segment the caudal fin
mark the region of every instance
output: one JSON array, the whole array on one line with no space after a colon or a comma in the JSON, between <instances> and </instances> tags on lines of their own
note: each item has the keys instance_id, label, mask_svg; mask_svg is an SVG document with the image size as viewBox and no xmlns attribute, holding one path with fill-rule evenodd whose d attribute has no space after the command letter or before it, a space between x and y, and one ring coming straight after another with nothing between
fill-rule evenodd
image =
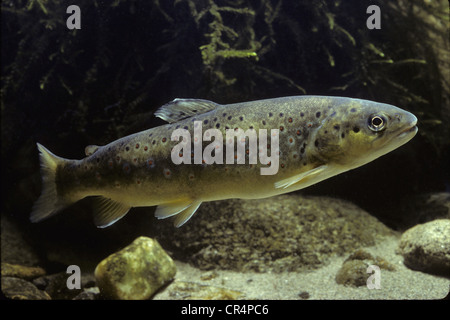
<instances>
[{"instance_id":1,"label":"caudal fin","mask_svg":"<svg viewBox=\"0 0 450 320\"><path fill-rule=\"evenodd\" d=\"M42 191L40 196L33 206L30 218L30 222L38 222L50 217L71 203L58 196L56 184L56 173L58 166L67 160L63 158L56 156L43 146L37 142L37 146L40 153L40 168L42 179Z\"/></svg>"}]
</instances>

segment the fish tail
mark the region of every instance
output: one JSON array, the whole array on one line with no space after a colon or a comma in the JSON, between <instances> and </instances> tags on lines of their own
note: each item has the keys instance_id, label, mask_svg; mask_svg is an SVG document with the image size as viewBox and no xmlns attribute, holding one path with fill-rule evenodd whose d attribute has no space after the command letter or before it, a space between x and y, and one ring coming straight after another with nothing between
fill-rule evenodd
<instances>
[{"instance_id":1,"label":"fish tail","mask_svg":"<svg viewBox=\"0 0 450 320\"><path fill-rule=\"evenodd\" d=\"M56 174L58 166L67 161L66 159L57 156L52 153L41 144L37 143L37 146L40 153L40 169L42 180L42 191L40 196L33 206L30 218L30 222L38 222L48 218L57 213L65 207L73 202L65 199L58 195L56 183Z\"/></svg>"}]
</instances>

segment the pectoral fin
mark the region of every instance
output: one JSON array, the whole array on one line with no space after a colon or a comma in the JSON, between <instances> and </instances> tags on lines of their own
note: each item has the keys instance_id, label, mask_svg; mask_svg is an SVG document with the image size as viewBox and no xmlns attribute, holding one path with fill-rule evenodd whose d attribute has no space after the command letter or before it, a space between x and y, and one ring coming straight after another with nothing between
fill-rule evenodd
<instances>
[{"instance_id":1,"label":"pectoral fin","mask_svg":"<svg viewBox=\"0 0 450 320\"><path fill-rule=\"evenodd\" d=\"M275 188L287 188L295 184L303 183L314 177L318 174L322 173L324 170L328 169L328 165L323 165L318 167L317 167L308 171L292 176L286 179L281 180L275 183Z\"/></svg>"}]
</instances>

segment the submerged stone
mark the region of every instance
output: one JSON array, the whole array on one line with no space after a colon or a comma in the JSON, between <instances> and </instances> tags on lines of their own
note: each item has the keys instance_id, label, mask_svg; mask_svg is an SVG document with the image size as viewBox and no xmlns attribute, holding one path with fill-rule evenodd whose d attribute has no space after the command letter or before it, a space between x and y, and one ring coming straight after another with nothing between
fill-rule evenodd
<instances>
[{"instance_id":1,"label":"submerged stone","mask_svg":"<svg viewBox=\"0 0 450 320\"><path fill-rule=\"evenodd\" d=\"M105 298L131 300L141 300L148 299L160 288L174 278L176 271L176 267L173 261L156 240L145 237L139 237L131 244L125 248L111 255L99 263L95 271L96 280L101 293Z\"/></svg>"},{"instance_id":2,"label":"submerged stone","mask_svg":"<svg viewBox=\"0 0 450 320\"><path fill-rule=\"evenodd\" d=\"M28 280L36 278L45 275L46 273L44 269L39 267L29 267L15 264L11 264L2 262L1 265L1 276L4 277L14 277Z\"/></svg>"},{"instance_id":3,"label":"submerged stone","mask_svg":"<svg viewBox=\"0 0 450 320\"><path fill-rule=\"evenodd\" d=\"M4 295L7 299L20 300L49 300L52 298L44 291L39 290L34 284L25 280L13 277L2 277L1 282L1 290Z\"/></svg>"},{"instance_id":4,"label":"submerged stone","mask_svg":"<svg viewBox=\"0 0 450 320\"><path fill-rule=\"evenodd\" d=\"M395 269L394 265L393 265L384 259L380 257L374 257L366 251L359 249L350 255L344 262L342 266L337 273L335 279L337 283L342 285L358 287L359 286L364 286L368 284L367 281L371 276L373 271L369 266L374 266L377 268L389 271L394 271Z\"/></svg>"},{"instance_id":5,"label":"submerged stone","mask_svg":"<svg viewBox=\"0 0 450 320\"><path fill-rule=\"evenodd\" d=\"M418 225L404 232L400 240L399 247L399 251L404 258L404 264L409 268L435 274L441 274L450 276L450 219L438 219L424 224Z\"/></svg>"},{"instance_id":6,"label":"submerged stone","mask_svg":"<svg viewBox=\"0 0 450 320\"><path fill-rule=\"evenodd\" d=\"M198 212L190 221L174 232L171 222L155 224L158 230L158 240L170 249L176 259L190 263L204 270L223 269L239 271L278 272L311 270L321 267L334 255L343 255L365 246L372 246L385 237L395 235L392 231L364 210L347 201L326 197L302 196L298 195L283 195L266 199L248 200L237 200L237 199L203 203Z\"/></svg>"}]
</instances>

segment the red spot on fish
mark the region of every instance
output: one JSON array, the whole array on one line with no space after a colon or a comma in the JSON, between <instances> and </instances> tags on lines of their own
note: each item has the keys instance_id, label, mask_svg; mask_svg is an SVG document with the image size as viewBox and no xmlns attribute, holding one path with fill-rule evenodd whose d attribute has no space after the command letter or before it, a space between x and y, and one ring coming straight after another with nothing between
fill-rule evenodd
<instances>
[{"instance_id":1,"label":"red spot on fish","mask_svg":"<svg viewBox=\"0 0 450 320\"><path fill-rule=\"evenodd\" d=\"M140 146L138 142L135 147L137 149L139 149Z\"/></svg>"},{"instance_id":2,"label":"red spot on fish","mask_svg":"<svg viewBox=\"0 0 450 320\"><path fill-rule=\"evenodd\" d=\"M147 151L148 150L148 146L144 146L144 151Z\"/></svg>"},{"instance_id":3,"label":"red spot on fish","mask_svg":"<svg viewBox=\"0 0 450 320\"><path fill-rule=\"evenodd\" d=\"M294 120L290 117L288 120L289 123L292 123L293 121Z\"/></svg>"}]
</instances>

